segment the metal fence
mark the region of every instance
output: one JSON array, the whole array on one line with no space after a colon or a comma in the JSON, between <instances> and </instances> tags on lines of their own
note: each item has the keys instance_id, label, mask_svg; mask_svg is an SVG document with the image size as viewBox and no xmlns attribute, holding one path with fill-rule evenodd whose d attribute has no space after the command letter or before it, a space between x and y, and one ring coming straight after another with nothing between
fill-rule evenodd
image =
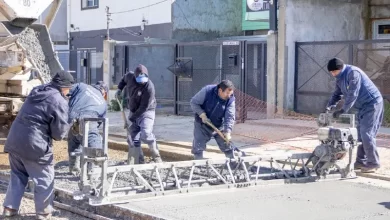
<instances>
[{"instance_id":1,"label":"metal fence","mask_svg":"<svg viewBox=\"0 0 390 220\"><path fill-rule=\"evenodd\" d=\"M193 113L190 107L190 99L203 87L210 84L216 84L225 79L229 79L235 84L237 101L236 104L239 116L237 121L259 118L253 111L264 113L264 109L259 110L252 106L250 101L247 101L249 96L266 103L266 41L209 41L207 42L194 42L174 44L117 44L115 51L115 72L113 75L113 82L118 83L125 73L129 70L133 70L137 65L141 63L147 66L150 76L156 87L156 97L160 111L164 110L164 113L173 113L179 115L191 115ZM167 69L179 59L189 59L192 63L192 77L177 77Z\"/></svg>"},{"instance_id":2,"label":"metal fence","mask_svg":"<svg viewBox=\"0 0 390 220\"><path fill-rule=\"evenodd\" d=\"M326 104L335 88L335 78L330 75L327 70L327 64L328 60L334 57L339 57L347 63L357 66L363 70L377 86L386 99L390 100L390 40L371 40L369 41L354 41L322 42L300 42L296 43L295 99L295 111L300 113L309 114L317 114L323 111Z\"/></svg>"},{"instance_id":3,"label":"metal fence","mask_svg":"<svg viewBox=\"0 0 390 220\"><path fill-rule=\"evenodd\" d=\"M157 108L158 112L161 113L174 114L174 92L175 80L173 74L166 68L174 63L176 55L176 44L140 44L118 43L115 47L114 69L113 80L114 84L118 84L122 78L129 70L133 72L137 65L142 64L148 68L149 76L154 84L156 92Z\"/></svg>"},{"instance_id":4,"label":"metal fence","mask_svg":"<svg viewBox=\"0 0 390 220\"><path fill-rule=\"evenodd\" d=\"M92 49L83 49L79 50L57 50L56 52L58 56L59 60L63 67L65 71L70 71L77 82L81 82L89 84L93 84L100 80L103 80L103 53Z\"/></svg>"},{"instance_id":5,"label":"metal fence","mask_svg":"<svg viewBox=\"0 0 390 220\"><path fill-rule=\"evenodd\" d=\"M328 73L326 65L329 59L336 57L343 59L346 63L354 65L360 68L365 72L378 88L385 100L385 108L383 126L390 126L390 40L363 40L361 41L311 42L302 42L296 43L295 92L295 111L299 113L308 114L317 114L324 111L326 105L335 88L335 78Z\"/></svg>"}]
</instances>

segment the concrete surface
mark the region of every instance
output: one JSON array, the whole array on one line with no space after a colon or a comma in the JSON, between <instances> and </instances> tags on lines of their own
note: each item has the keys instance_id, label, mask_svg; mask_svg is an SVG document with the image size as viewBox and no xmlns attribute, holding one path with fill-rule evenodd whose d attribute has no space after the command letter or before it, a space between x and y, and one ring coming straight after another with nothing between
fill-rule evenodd
<instances>
[{"instance_id":1,"label":"concrete surface","mask_svg":"<svg viewBox=\"0 0 390 220\"><path fill-rule=\"evenodd\" d=\"M233 133L233 141L236 146L251 154L255 154L287 152L312 152L319 143L316 136L317 130L317 124L313 121L308 121L285 119L269 119L267 120L258 120L248 121L242 124L236 124ZM155 121L154 132L160 145L171 145L171 147L167 147L167 152L172 151L188 158L191 156L191 149L193 137L193 117L178 116L157 115ZM381 128L379 136L377 140L379 153L381 161L381 168L378 172L378 174L390 177L390 149L389 128ZM119 112L110 112L108 115L110 122L109 132L112 140L115 136L115 141L120 142L126 148L125 138L126 132L123 127L123 121ZM211 158L217 156L221 152L213 138L207 145L207 152L204 157ZM380 175L380 179L388 179Z\"/></svg>"},{"instance_id":2,"label":"concrete surface","mask_svg":"<svg viewBox=\"0 0 390 220\"><path fill-rule=\"evenodd\" d=\"M230 219L234 220L245 219L256 219L279 220L283 219L296 220L307 219L326 220L330 219L335 220L384 220L390 218L390 200L388 196L390 191L388 182L378 182L368 181L362 178L362 180L334 181L303 184L279 185L260 186L258 187L215 191L211 193L199 193L140 200L130 202L122 207L128 208L145 212L154 215L160 216L166 219L202 219L207 220Z\"/></svg>"}]
</instances>

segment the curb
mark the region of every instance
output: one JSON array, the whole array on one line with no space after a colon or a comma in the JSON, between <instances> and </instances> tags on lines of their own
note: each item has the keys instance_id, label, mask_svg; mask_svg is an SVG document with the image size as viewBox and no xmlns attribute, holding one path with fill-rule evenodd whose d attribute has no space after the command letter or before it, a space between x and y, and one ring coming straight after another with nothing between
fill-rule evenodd
<instances>
[{"instance_id":1,"label":"curb","mask_svg":"<svg viewBox=\"0 0 390 220\"><path fill-rule=\"evenodd\" d=\"M184 148L188 149L192 149L192 146L190 145L182 144L178 143L174 143L167 141L157 140L156 142L159 144L164 145L168 145L168 146ZM122 138L126 139L127 137L123 135L111 134L110 133L109 137L118 138ZM207 152L220 153L220 149L208 148L206 150Z\"/></svg>"},{"instance_id":2,"label":"curb","mask_svg":"<svg viewBox=\"0 0 390 220\"><path fill-rule=\"evenodd\" d=\"M189 160L193 160L193 155L189 153L187 154L173 151L163 146L159 146L159 150L160 154L161 157L166 160L167 159L171 161ZM128 144L125 142L113 141L115 140L109 140L108 145L109 149L112 149L121 151L128 152ZM146 156L150 157L151 155L148 147L144 145L142 147L145 156ZM166 145L171 146L173 145L166 144Z\"/></svg>"}]
</instances>

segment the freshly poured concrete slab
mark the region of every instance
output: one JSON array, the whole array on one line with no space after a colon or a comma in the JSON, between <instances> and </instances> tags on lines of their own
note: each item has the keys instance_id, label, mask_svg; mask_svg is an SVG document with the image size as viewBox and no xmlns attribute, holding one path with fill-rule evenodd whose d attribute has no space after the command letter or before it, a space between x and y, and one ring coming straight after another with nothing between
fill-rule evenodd
<instances>
[{"instance_id":1,"label":"freshly poured concrete slab","mask_svg":"<svg viewBox=\"0 0 390 220\"><path fill-rule=\"evenodd\" d=\"M269 220L300 220L304 219L327 220L390 220L390 182L360 178L357 180L317 182L316 183L281 185L272 185L230 190L220 190L214 192L178 195L132 201L125 205L120 206L142 212L158 217L166 219L207 220L224 220L229 219L233 220L250 219L256 220L260 219Z\"/></svg>"}]
</instances>

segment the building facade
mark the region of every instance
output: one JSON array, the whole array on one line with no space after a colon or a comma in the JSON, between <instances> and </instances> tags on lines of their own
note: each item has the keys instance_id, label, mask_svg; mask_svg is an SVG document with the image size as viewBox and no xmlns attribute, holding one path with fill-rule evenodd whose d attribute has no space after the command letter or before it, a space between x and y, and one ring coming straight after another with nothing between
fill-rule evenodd
<instances>
[{"instance_id":1,"label":"building facade","mask_svg":"<svg viewBox=\"0 0 390 220\"><path fill-rule=\"evenodd\" d=\"M144 41L149 38L168 40L190 41L207 40L211 40L220 37L241 35L241 2L234 0L206 0L200 1L170 0L127 1L93 0L83 0L80 2L69 2L68 6L70 42L70 49L87 48L94 48L101 51L103 47L103 42L107 37L107 29L109 29L110 39L121 41Z\"/></svg>"}]
</instances>

